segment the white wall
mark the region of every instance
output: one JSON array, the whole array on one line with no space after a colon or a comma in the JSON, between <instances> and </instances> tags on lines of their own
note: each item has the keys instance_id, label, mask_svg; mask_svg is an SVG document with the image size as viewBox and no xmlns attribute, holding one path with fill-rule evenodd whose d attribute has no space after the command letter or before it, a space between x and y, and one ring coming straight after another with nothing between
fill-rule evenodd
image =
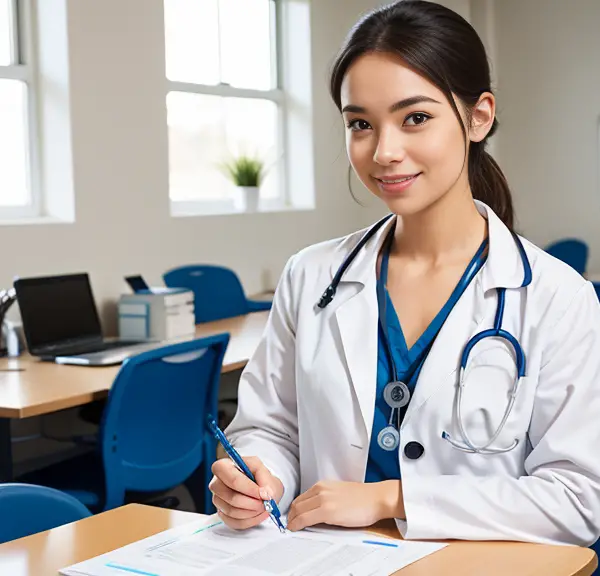
<instances>
[{"instance_id":1,"label":"white wall","mask_svg":"<svg viewBox=\"0 0 600 576\"><path fill-rule=\"evenodd\" d=\"M0 226L0 241L5 248L0 273L0 286L9 284L15 274L21 276L89 271L97 300L101 303L106 326L114 331L113 300L124 287L122 275L139 271L157 284L166 268L189 262L221 263L236 269L249 293L273 287L288 256L305 245L352 231L360 225L360 210L346 190L346 162L341 120L327 93L327 70L346 33L361 11L368 10L378 3L373 0L353 0L342 5L336 0L312 2L312 51L314 107L313 127L317 210L311 211L237 216L170 218L168 200L168 173L162 0L68 0L68 24L71 121L76 201L76 223L70 224Z\"/></svg>"},{"instance_id":2,"label":"white wall","mask_svg":"<svg viewBox=\"0 0 600 576\"><path fill-rule=\"evenodd\" d=\"M600 20L600 2L593 0L496 0L496 15L499 76L499 111L501 123L498 138L499 160L513 190L520 228L533 241L542 246L557 238L573 234L584 239L590 244L590 271L600 271L600 206L598 130L600 81L598 61L600 54L600 36L597 31Z\"/></svg>"}]
</instances>

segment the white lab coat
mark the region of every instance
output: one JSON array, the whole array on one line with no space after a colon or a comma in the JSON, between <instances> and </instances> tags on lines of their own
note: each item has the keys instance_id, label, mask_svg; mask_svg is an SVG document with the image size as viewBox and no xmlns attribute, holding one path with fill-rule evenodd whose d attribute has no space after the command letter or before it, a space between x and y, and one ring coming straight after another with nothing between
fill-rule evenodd
<instances>
[{"instance_id":1,"label":"white lab coat","mask_svg":"<svg viewBox=\"0 0 600 576\"><path fill-rule=\"evenodd\" d=\"M522 289L523 264L512 234L489 207L477 201L478 210L488 219L489 251L487 262L456 304L440 332L425 363L401 427L399 452L406 520L395 520L405 539L519 540L545 543L591 545L600 533L600 306L592 285L569 267L523 239L534 279L527 289ZM322 311L315 306L337 269L365 231L304 249L289 260L281 277L263 339L240 379L238 412L227 431L241 455L256 455L284 482L283 512L295 497L321 480L364 481L375 405L377 357L376 257L392 220L373 237L345 273L332 303ZM507 287L503 327L517 337L526 355L527 368L511 415L494 446L508 446L517 438L520 444L508 453L493 455L466 454L452 447L441 435L444 430L459 440L455 414L458 367L463 345L477 332L492 327L497 305L496 287ZM472 441L481 444L488 440L502 418L516 371L512 350L502 340L485 339L471 352L461 415ZM420 442L426 451L415 461L405 456L403 447L410 441Z\"/></svg>"}]
</instances>

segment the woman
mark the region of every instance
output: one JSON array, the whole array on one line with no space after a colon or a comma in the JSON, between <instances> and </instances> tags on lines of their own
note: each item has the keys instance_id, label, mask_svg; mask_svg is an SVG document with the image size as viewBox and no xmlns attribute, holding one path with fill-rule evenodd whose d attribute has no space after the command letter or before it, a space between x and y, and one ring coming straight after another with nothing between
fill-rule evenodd
<instances>
[{"instance_id":1,"label":"woman","mask_svg":"<svg viewBox=\"0 0 600 576\"><path fill-rule=\"evenodd\" d=\"M331 94L344 119L349 162L365 186L385 203L393 215L370 235L344 270L338 285L321 294L361 239L365 231L305 249L290 259L283 273L264 337L240 382L238 412L227 433L255 473L258 485L252 483L227 460L216 461L210 486L221 518L233 528L246 529L267 519L261 500L273 496L287 513L290 531L321 523L344 526L366 526L384 518L394 518L403 537L410 539L490 539L590 545L600 534L600 308L592 286L570 268L514 234L511 196L501 170L485 150L486 141L496 128L495 105L484 47L472 27L455 13L435 3L407 0L373 11L354 27L332 70ZM466 345L473 336L487 329L488 337Z\"/></svg>"}]
</instances>

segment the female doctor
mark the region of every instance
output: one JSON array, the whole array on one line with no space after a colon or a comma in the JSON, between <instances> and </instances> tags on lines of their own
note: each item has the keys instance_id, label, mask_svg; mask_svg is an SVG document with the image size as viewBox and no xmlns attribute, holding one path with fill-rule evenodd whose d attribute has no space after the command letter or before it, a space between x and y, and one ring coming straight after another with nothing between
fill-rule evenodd
<instances>
[{"instance_id":1,"label":"female doctor","mask_svg":"<svg viewBox=\"0 0 600 576\"><path fill-rule=\"evenodd\" d=\"M226 459L215 462L210 488L221 519L236 530L255 526L268 518L261 499L276 498L291 531L320 523L359 527L393 517L404 539L489 539L591 545L600 533L600 306L591 284L567 266L514 233L511 195L501 170L484 148L497 125L485 49L473 28L457 14L437 4L416 0L404 0L370 13L353 28L332 69L331 94L344 119L349 162L364 185L385 203L392 216L370 229L304 249L289 260L282 275L264 337L240 380L238 413L226 432L257 478L254 485Z\"/></svg>"}]
</instances>

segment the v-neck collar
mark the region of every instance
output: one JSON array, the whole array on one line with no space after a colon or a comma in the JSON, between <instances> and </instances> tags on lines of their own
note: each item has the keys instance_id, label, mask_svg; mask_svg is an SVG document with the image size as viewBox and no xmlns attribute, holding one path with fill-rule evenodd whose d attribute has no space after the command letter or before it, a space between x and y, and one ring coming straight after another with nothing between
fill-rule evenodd
<instances>
[{"instance_id":1,"label":"v-neck collar","mask_svg":"<svg viewBox=\"0 0 600 576\"><path fill-rule=\"evenodd\" d=\"M467 266L453 290L449 298L426 328L409 349L407 345L400 321L387 288L387 280L389 259L394 232L394 227L388 233L383 245L382 257L379 277L377 281L382 285L385 302L384 308L386 317L383 321L387 323L387 336L390 340L389 345L392 352L399 352L405 362L409 365L413 363L429 345L445 321L451 310L466 288L465 281L470 274L474 277L473 269L477 268L477 272L484 266L487 256L483 256L483 262L479 262L482 250L489 244L486 237Z\"/></svg>"}]
</instances>

